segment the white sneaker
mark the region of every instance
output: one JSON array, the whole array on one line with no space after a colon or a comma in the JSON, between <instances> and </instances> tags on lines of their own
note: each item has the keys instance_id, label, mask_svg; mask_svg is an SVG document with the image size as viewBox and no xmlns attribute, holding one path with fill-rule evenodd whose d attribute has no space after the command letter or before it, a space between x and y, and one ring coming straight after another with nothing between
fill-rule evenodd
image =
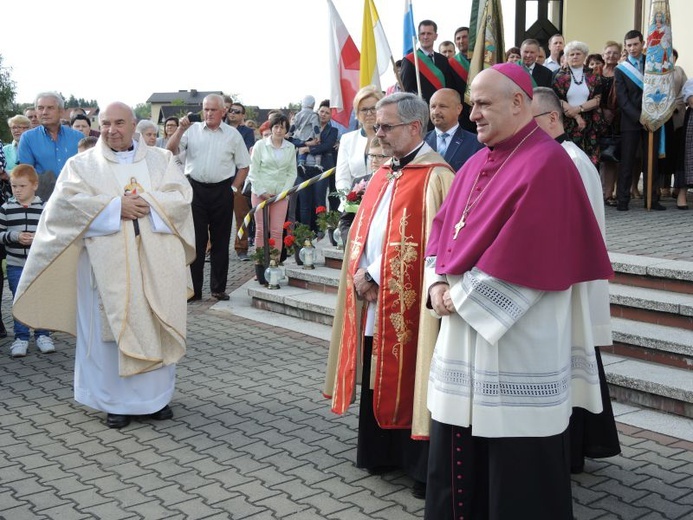
<instances>
[{"instance_id":1,"label":"white sneaker","mask_svg":"<svg viewBox=\"0 0 693 520\"><path fill-rule=\"evenodd\" d=\"M43 335L36 338L36 344L39 350L43 353L50 353L55 352L55 348L54 343L51 337Z\"/></svg>"},{"instance_id":2,"label":"white sneaker","mask_svg":"<svg viewBox=\"0 0 693 520\"><path fill-rule=\"evenodd\" d=\"M11 346L11 357L16 358L21 357L25 357L27 352L29 341L20 339L16 339Z\"/></svg>"}]
</instances>

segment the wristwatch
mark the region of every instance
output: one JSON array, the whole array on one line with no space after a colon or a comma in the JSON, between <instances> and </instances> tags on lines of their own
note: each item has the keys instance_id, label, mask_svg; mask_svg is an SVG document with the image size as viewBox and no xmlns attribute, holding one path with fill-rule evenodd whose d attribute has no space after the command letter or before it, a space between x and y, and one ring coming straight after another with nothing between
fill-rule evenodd
<instances>
[{"instance_id":1,"label":"wristwatch","mask_svg":"<svg viewBox=\"0 0 693 520\"><path fill-rule=\"evenodd\" d=\"M372 283L374 281L373 278L367 270L366 270L364 275L364 279L368 282Z\"/></svg>"}]
</instances>

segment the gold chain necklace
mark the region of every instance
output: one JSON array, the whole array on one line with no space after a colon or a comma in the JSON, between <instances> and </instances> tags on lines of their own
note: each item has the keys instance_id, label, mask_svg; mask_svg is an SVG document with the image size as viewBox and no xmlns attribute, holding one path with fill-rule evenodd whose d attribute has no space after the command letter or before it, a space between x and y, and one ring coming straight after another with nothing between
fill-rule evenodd
<instances>
[{"instance_id":1,"label":"gold chain necklace","mask_svg":"<svg viewBox=\"0 0 693 520\"><path fill-rule=\"evenodd\" d=\"M466 226L466 219L471 211L479 202L492 182L498 175L505 165L521 146L539 127L537 125L529 134L523 138L507 157L487 184L475 199L470 201L482 172L479 171L470 192L459 222L454 227L454 231L453 240L456 240L459 232Z\"/></svg>"}]
</instances>

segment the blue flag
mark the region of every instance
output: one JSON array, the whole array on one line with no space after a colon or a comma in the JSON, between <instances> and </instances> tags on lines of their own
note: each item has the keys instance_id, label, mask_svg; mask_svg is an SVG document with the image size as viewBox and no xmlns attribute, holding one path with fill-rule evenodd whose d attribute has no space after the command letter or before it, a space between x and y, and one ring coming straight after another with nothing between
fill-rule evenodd
<instances>
[{"instance_id":1,"label":"blue flag","mask_svg":"<svg viewBox=\"0 0 693 520\"><path fill-rule=\"evenodd\" d=\"M403 57L414 51L414 42L416 39L416 31L413 14L413 9L411 0L405 0L405 8L403 30Z\"/></svg>"}]
</instances>

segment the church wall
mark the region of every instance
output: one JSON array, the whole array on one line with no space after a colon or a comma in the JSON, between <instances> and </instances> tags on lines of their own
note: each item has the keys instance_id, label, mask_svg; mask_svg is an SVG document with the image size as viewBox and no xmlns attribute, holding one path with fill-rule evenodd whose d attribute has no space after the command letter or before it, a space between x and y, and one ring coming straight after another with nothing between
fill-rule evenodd
<instances>
[{"instance_id":1,"label":"church wall","mask_svg":"<svg viewBox=\"0 0 693 520\"><path fill-rule=\"evenodd\" d=\"M628 30L633 29L635 0L564 0L564 13L563 33L567 42L573 40L580 40L587 44L591 52L602 52L605 41L613 40L623 43L623 37ZM693 2L689 0L670 0L670 5L674 46L679 53L680 58L677 64L683 67L689 77L693 77L693 39L686 21L693 20ZM648 24L650 1L644 0L643 24ZM646 28L639 28L643 32L646 38Z\"/></svg>"}]
</instances>

